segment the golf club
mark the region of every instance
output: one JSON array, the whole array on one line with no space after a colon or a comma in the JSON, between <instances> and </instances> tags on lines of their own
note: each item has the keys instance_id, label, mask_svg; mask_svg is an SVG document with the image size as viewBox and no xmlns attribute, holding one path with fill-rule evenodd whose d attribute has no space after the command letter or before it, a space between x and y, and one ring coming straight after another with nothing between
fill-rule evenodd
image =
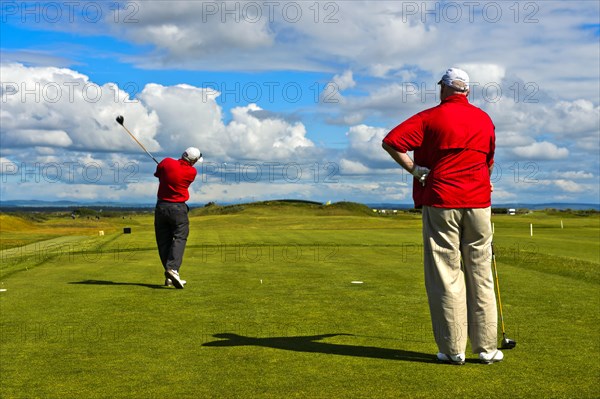
<instances>
[{"instance_id":1,"label":"golf club","mask_svg":"<svg viewBox=\"0 0 600 399\"><path fill-rule=\"evenodd\" d=\"M494 248L493 243L491 244L492 256L492 263L498 300L500 317L501 322L501 326L503 338L501 344L501 349L513 349L516 345L516 341L509 339L506 337L502 306L500 291L496 262Z\"/></svg>"},{"instance_id":2,"label":"golf club","mask_svg":"<svg viewBox=\"0 0 600 399\"><path fill-rule=\"evenodd\" d=\"M140 141L138 141L134 135L124 126L124 116L120 115L116 117L116 120L125 130L136 142L156 163L156 164L160 164L159 163L153 155L147 151L147 150Z\"/></svg>"}]
</instances>

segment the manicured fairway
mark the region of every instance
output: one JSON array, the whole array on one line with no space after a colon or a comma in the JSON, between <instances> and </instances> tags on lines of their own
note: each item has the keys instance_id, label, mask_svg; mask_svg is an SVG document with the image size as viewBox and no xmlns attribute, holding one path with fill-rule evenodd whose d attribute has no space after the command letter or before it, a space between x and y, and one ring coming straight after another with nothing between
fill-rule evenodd
<instances>
[{"instance_id":1,"label":"manicured fairway","mask_svg":"<svg viewBox=\"0 0 600 399\"><path fill-rule=\"evenodd\" d=\"M100 221L54 217L40 224L1 215L2 263L0 274L0 320L0 398L283 398L516 397L553 398L596 398L600 389L600 278L600 220L597 214L584 217L548 215L542 211L522 216L494 216L496 250L508 337L517 341L517 348L505 352L505 362L484 367L468 352L468 363L461 367L437 364L423 280L420 215L374 216L354 206L324 207L273 203L234 208L224 214L203 209L192 212L192 227L181 275L189 283L183 291L165 287L156 249L151 215L105 218ZM132 234L122 234L123 227L132 227ZM534 223L534 237L530 237L529 223Z\"/></svg>"}]
</instances>

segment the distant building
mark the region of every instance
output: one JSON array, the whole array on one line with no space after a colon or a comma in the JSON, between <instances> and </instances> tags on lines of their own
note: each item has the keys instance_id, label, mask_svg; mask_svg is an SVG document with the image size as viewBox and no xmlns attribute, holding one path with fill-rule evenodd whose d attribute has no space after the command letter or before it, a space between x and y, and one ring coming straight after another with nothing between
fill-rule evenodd
<instances>
[{"instance_id":1,"label":"distant building","mask_svg":"<svg viewBox=\"0 0 600 399\"><path fill-rule=\"evenodd\" d=\"M510 208L507 210L507 214L510 215L516 215L516 209L512 208Z\"/></svg>"}]
</instances>

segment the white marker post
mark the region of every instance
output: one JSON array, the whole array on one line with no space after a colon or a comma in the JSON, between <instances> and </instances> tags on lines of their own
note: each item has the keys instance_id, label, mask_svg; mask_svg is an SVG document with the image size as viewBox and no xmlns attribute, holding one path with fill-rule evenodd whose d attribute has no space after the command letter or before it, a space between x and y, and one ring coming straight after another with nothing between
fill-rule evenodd
<instances>
[{"instance_id":1,"label":"white marker post","mask_svg":"<svg viewBox=\"0 0 600 399\"><path fill-rule=\"evenodd\" d=\"M533 237L533 225L531 222L530 227L530 236Z\"/></svg>"},{"instance_id":2,"label":"white marker post","mask_svg":"<svg viewBox=\"0 0 600 399\"><path fill-rule=\"evenodd\" d=\"M564 229L563 221L561 218L561 229Z\"/></svg>"}]
</instances>

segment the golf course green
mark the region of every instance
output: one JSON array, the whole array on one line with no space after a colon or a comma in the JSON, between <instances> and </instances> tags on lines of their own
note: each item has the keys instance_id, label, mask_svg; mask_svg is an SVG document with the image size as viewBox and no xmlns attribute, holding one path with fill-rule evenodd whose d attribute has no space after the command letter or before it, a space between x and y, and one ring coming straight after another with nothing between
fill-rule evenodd
<instances>
[{"instance_id":1,"label":"golf course green","mask_svg":"<svg viewBox=\"0 0 600 399\"><path fill-rule=\"evenodd\" d=\"M328 206L289 202L266 202L244 205L197 208L190 213L191 230L180 276L188 282L184 290L166 287L154 239L152 212L103 214L101 218L57 212L43 215L0 213L0 398L345 398L598 398L600 387L600 214L538 211L520 215L493 215L495 248L507 337L518 342L501 363L482 366L468 348L466 366L437 364L423 277L420 214L404 212L380 215L359 204L341 203Z\"/></svg>"}]
</instances>

